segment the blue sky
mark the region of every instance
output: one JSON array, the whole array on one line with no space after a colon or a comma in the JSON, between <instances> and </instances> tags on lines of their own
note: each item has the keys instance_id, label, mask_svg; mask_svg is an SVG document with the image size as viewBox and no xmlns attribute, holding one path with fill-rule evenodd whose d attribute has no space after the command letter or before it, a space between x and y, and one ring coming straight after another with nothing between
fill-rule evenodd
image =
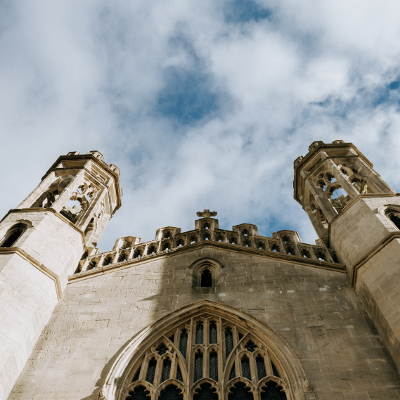
<instances>
[{"instance_id":1,"label":"blue sky","mask_svg":"<svg viewBox=\"0 0 400 400\"><path fill-rule=\"evenodd\" d=\"M353 142L374 164L376 169L393 188L399 191L400 101L400 5L398 1L290 0L230 0L193 2L182 0L134 1L26 1L13 2L6 0L0 3L0 97L1 180L0 211L2 215L19 204L39 182L45 172L59 155L74 150L84 153L95 148L103 153L107 162L116 164L121 170L121 184L124 191L123 206L109 223L99 244L101 251L110 249L117 238L128 235L152 239L157 228L170 225L187 230L194 228L195 212L206 208L217 210L222 229L246 222L257 224L261 234L268 236L280 229L298 230L304 242L313 242L316 237L304 211L292 198L293 160L307 153L308 146L315 140L330 142L337 139Z\"/></svg>"}]
</instances>

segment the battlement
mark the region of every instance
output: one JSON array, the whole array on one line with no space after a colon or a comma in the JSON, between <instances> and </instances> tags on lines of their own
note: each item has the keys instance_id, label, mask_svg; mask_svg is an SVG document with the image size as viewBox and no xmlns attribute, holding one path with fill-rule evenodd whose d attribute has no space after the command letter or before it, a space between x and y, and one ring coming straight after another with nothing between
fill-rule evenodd
<instances>
[{"instance_id":1,"label":"battlement","mask_svg":"<svg viewBox=\"0 0 400 400\"><path fill-rule=\"evenodd\" d=\"M256 250L266 255L271 254L288 256L294 260L313 260L327 264L338 264L334 251L328 248L319 240L316 245L302 243L299 234L295 231L284 230L273 233L271 237L260 236L256 225L245 223L233 226L231 230L219 229L218 220L208 216L208 210L204 211L205 216L195 221L195 229L182 233L180 228L170 226L158 229L154 240L142 243L140 238L129 236L117 239L113 250L99 254L85 254L74 274L83 274L119 264L128 264L167 254L189 248L199 244L207 244L220 245L225 247L246 250Z\"/></svg>"}]
</instances>

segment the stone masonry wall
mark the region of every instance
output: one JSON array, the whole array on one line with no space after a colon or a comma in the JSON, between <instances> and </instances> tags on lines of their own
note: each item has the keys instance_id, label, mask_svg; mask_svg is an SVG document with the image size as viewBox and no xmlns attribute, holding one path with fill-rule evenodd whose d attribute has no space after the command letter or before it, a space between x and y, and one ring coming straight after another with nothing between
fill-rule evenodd
<instances>
[{"instance_id":1,"label":"stone masonry wall","mask_svg":"<svg viewBox=\"0 0 400 400\"><path fill-rule=\"evenodd\" d=\"M130 267L70 282L37 344L10 396L9 400L78 400L95 400L112 363L122 346L144 327L177 309L201 299L208 299L233 306L257 318L280 334L298 356L318 400L355 399L399 399L400 381L396 367L348 281L347 274L225 250L206 247L200 249L143 260ZM208 288L193 287L193 272L188 267L195 261L208 256L224 265L216 287Z\"/></svg>"}]
</instances>

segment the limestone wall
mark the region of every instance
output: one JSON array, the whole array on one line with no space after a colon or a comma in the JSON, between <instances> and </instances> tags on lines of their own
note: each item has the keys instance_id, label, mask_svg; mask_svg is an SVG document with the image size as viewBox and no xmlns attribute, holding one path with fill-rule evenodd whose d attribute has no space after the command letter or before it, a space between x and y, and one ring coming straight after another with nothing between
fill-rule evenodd
<instances>
[{"instance_id":1,"label":"limestone wall","mask_svg":"<svg viewBox=\"0 0 400 400\"><path fill-rule=\"evenodd\" d=\"M109 370L119 351L137 332L171 312L201 299L208 299L235 307L255 317L276 331L291 347L298 356L318 400L353 399L398 399L400 380L395 366L352 288L345 273L276 260L206 246L200 249L171 254L137 262L132 266L71 281L35 348L9 399L13 400L54 399L95 400ZM211 257L223 265L216 287L206 288L195 287L193 273L189 266L203 257Z\"/></svg>"},{"instance_id":2,"label":"limestone wall","mask_svg":"<svg viewBox=\"0 0 400 400\"><path fill-rule=\"evenodd\" d=\"M400 205L400 197L395 196L389 197L359 197L356 202L332 222L330 240L330 245L333 247L340 262L346 264L349 274L352 276L354 265L370 250L390 233L398 231L394 224L384 215L384 210L379 210L384 206L390 204Z\"/></svg>"}]
</instances>

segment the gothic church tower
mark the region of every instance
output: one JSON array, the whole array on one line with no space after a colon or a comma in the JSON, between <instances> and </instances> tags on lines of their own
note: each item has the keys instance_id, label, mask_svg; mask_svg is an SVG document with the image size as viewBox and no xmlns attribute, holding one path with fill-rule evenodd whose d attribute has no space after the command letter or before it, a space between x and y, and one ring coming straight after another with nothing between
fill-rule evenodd
<instances>
[{"instance_id":1,"label":"gothic church tower","mask_svg":"<svg viewBox=\"0 0 400 400\"><path fill-rule=\"evenodd\" d=\"M119 169L114 165L107 165L98 151L91 151L85 156L73 151L65 156L61 156L47 172L38 186L18 207L9 211L0 224L0 306L0 398L6 398L23 368L32 350L63 292L66 285L68 275L72 274L82 256L92 253L100 236L108 221L121 204L122 191L119 186Z\"/></svg>"},{"instance_id":2,"label":"gothic church tower","mask_svg":"<svg viewBox=\"0 0 400 400\"><path fill-rule=\"evenodd\" d=\"M356 290L399 369L400 369L400 321L398 309L400 302L399 280L400 272L400 196L384 182L374 170L371 162L352 144L338 140L329 145L319 141L310 146L308 155L298 158L294 163L295 176L294 183L294 197L303 206L320 238L327 246L334 249L340 262L346 265L351 284Z\"/></svg>"}]
</instances>

